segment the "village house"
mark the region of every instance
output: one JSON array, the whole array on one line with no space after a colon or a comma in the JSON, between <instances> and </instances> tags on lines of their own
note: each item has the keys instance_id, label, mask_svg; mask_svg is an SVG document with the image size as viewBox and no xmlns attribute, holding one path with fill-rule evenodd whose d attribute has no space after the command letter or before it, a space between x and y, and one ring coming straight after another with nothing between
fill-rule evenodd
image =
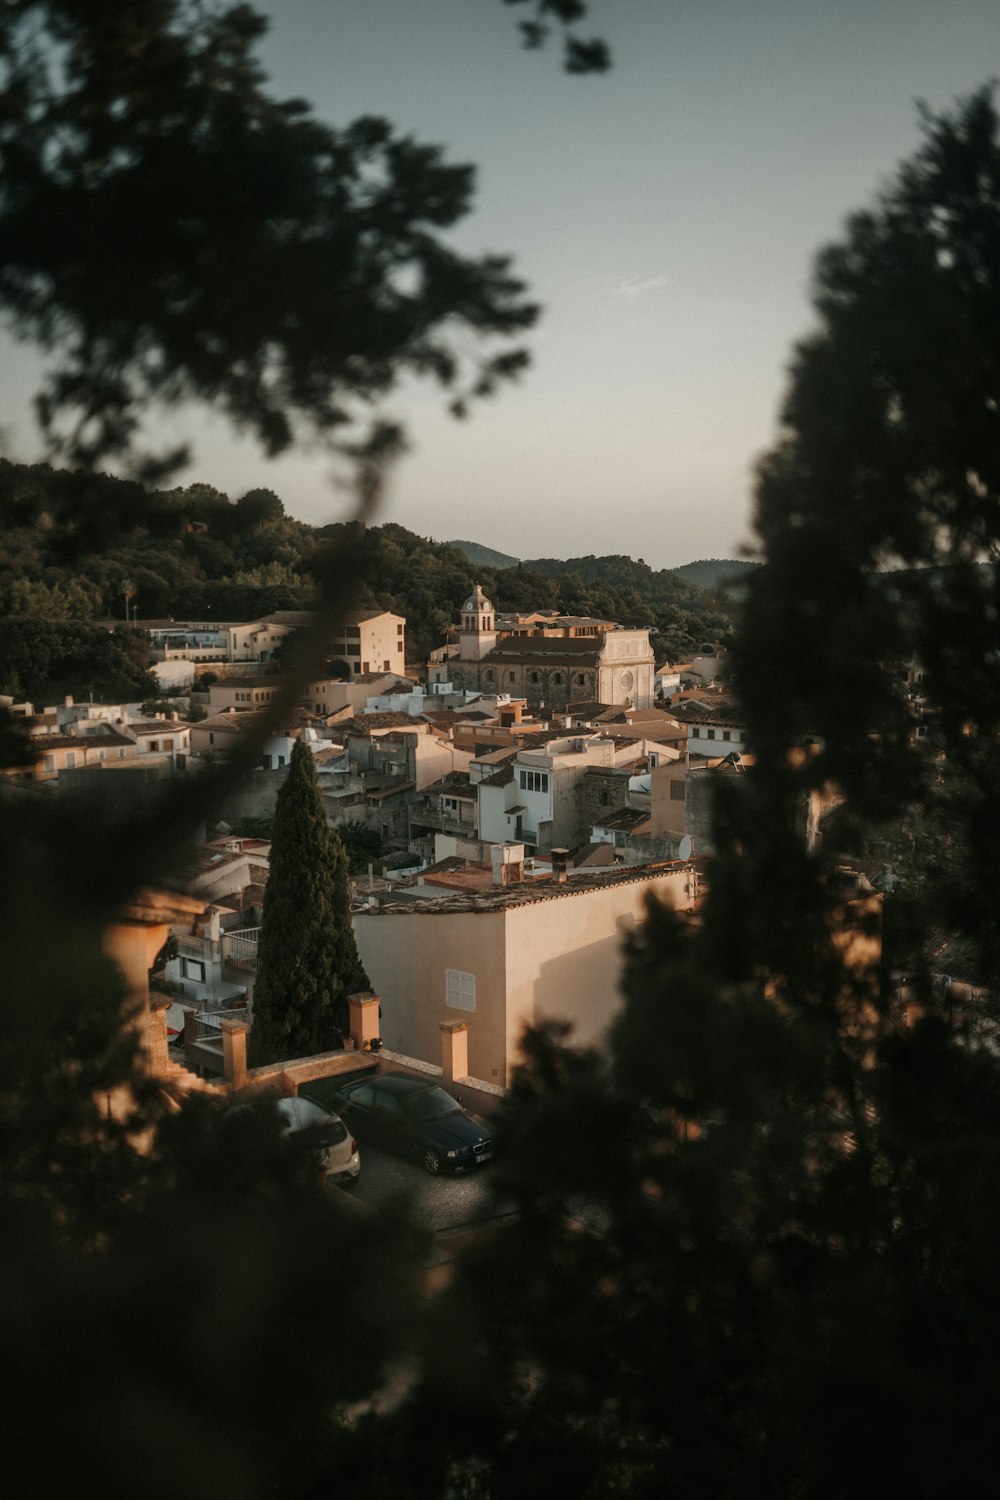
<instances>
[{"instance_id":1,"label":"village house","mask_svg":"<svg viewBox=\"0 0 1000 1500\"><path fill-rule=\"evenodd\" d=\"M382 672L405 677L405 617L390 612L373 609L360 609L344 614L334 630L331 645L331 657L347 668L351 678Z\"/></svg>"},{"instance_id":2,"label":"village house","mask_svg":"<svg viewBox=\"0 0 1000 1500\"><path fill-rule=\"evenodd\" d=\"M564 873L548 880L520 880L524 851L515 845L499 850L493 888L447 893L439 900L378 900L354 916L359 952L382 1003L382 1037L386 1049L436 1065L442 1056L442 1032L459 1033L467 1049L467 1074L503 1087L522 1056L520 1046L524 1028L550 1018L572 1023L574 1043L599 1046L619 1008L623 934L637 929L646 919L646 898L651 893L678 911L692 911L699 896L699 873L694 863Z\"/></svg>"},{"instance_id":3,"label":"village house","mask_svg":"<svg viewBox=\"0 0 1000 1500\"><path fill-rule=\"evenodd\" d=\"M522 842L534 849L574 848L589 840L589 826L585 812L584 779L589 768L609 769L639 761L646 753L643 741L629 741L620 747L607 738L594 734L553 739L539 748L521 748L493 774L478 783L478 836L488 843Z\"/></svg>"},{"instance_id":4,"label":"village house","mask_svg":"<svg viewBox=\"0 0 1000 1500\"><path fill-rule=\"evenodd\" d=\"M722 695L687 696L670 707L669 716L687 728L687 747L689 755L711 757L723 756L734 750L740 752L747 748L747 734L741 711L731 700Z\"/></svg>"}]
</instances>

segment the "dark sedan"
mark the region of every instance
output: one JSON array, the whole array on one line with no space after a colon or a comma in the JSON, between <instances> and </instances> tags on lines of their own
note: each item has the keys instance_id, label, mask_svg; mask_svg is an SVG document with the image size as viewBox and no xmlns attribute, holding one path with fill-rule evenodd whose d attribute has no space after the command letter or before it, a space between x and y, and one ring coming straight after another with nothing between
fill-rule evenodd
<instances>
[{"instance_id":1,"label":"dark sedan","mask_svg":"<svg viewBox=\"0 0 1000 1500\"><path fill-rule=\"evenodd\" d=\"M337 1107L352 1131L362 1137L418 1160L429 1174L471 1169L492 1159L495 1139L490 1128L478 1117L469 1115L445 1090L421 1078L399 1073L390 1073L345 1085L337 1094Z\"/></svg>"}]
</instances>

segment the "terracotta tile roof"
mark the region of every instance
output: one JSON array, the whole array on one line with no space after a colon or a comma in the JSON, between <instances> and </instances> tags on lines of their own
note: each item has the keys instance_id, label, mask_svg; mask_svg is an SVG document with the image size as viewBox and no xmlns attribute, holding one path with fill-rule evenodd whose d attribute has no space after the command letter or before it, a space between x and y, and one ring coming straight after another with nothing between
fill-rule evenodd
<instances>
[{"instance_id":1,"label":"terracotta tile roof","mask_svg":"<svg viewBox=\"0 0 1000 1500\"><path fill-rule=\"evenodd\" d=\"M415 789L415 782L405 780L401 778L394 778L379 785L371 785L370 779L366 782L364 790L366 798L370 801L380 801Z\"/></svg>"},{"instance_id":2,"label":"terracotta tile roof","mask_svg":"<svg viewBox=\"0 0 1000 1500\"><path fill-rule=\"evenodd\" d=\"M83 736L71 735L47 735L39 738L33 743L39 755L43 754L55 749L82 750L104 747L122 748L131 746L135 748L132 741L110 729L105 732Z\"/></svg>"},{"instance_id":3,"label":"terracotta tile roof","mask_svg":"<svg viewBox=\"0 0 1000 1500\"><path fill-rule=\"evenodd\" d=\"M495 887L480 893L462 894L416 903L394 903L391 898L380 900L378 910L369 914L376 918L384 914L420 915L430 917L458 912L487 913L510 907L576 897L615 885L639 884L648 885L660 877L690 868L704 871L705 859L694 859L687 861L658 862L639 866L618 866L570 872L566 882L535 878L507 887Z\"/></svg>"},{"instance_id":4,"label":"terracotta tile roof","mask_svg":"<svg viewBox=\"0 0 1000 1500\"><path fill-rule=\"evenodd\" d=\"M504 786L512 782L515 776L513 765L508 764L490 776L482 779L479 785L494 787Z\"/></svg>"},{"instance_id":5,"label":"terracotta tile roof","mask_svg":"<svg viewBox=\"0 0 1000 1500\"><path fill-rule=\"evenodd\" d=\"M424 788L424 795L430 796L443 795L450 795L465 796L474 800L476 795L476 788L470 784L469 772L454 771L448 773L437 781Z\"/></svg>"},{"instance_id":6,"label":"terracotta tile roof","mask_svg":"<svg viewBox=\"0 0 1000 1500\"><path fill-rule=\"evenodd\" d=\"M415 724L413 716L401 711L381 711L368 714L357 714L347 719L338 719L337 728L340 733L360 735L367 735L373 730L408 727L414 733L420 733L419 723Z\"/></svg>"},{"instance_id":7,"label":"terracotta tile roof","mask_svg":"<svg viewBox=\"0 0 1000 1500\"><path fill-rule=\"evenodd\" d=\"M163 720L152 720L132 721L126 724L126 728L134 733L146 735L154 733L169 733L190 728L190 724L182 719L174 720Z\"/></svg>"},{"instance_id":8,"label":"terracotta tile roof","mask_svg":"<svg viewBox=\"0 0 1000 1500\"><path fill-rule=\"evenodd\" d=\"M500 764L517 756L519 746L511 745L475 757L475 764Z\"/></svg>"},{"instance_id":9,"label":"terracotta tile roof","mask_svg":"<svg viewBox=\"0 0 1000 1500\"><path fill-rule=\"evenodd\" d=\"M650 820L650 813L648 809L623 808L609 815L595 818L593 826L614 831L634 832L644 823L648 824Z\"/></svg>"},{"instance_id":10,"label":"terracotta tile roof","mask_svg":"<svg viewBox=\"0 0 1000 1500\"><path fill-rule=\"evenodd\" d=\"M551 666L566 665L570 666L591 665L596 666L599 662L604 643L604 637L583 637L579 638L528 636L517 636L499 640L492 650L485 656L484 661L501 663L537 659Z\"/></svg>"}]
</instances>

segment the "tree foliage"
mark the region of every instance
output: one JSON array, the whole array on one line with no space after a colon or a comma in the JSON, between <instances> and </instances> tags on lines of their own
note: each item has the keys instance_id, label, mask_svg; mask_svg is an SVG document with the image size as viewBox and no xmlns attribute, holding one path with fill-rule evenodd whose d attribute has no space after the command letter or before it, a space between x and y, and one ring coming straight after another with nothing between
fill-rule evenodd
<instances>
[{"instance_id":1,"label":"tree foliage","mask_svg":"<svg viewBox=\"0 0 1000 1500\"><path fill-rule=\"evenodd\" d=\"M338 835L328 826L310 750L301 738L295 744L274 812L269 873L259 945L251 1046L254 1065L317 1054L338 1047L349 1026L348 995L370 987L358 954L351 921L346 854Z\"/></svg>"},{"instance_id":2,"label":"tree foliage","mask_svg":"<svg viewBox=\"0 0 1000 1500\"><path fill-rule=\"evenodd\" d=\"M505 256L462 257L443 236L469 209L473 168L446 163L441 150L397 133L384 118L365 117L340 130L321 123L302 100L272 97L255 51L267 21L248 4L201 5L195 0L135 0L126 11L67 0L6 0L0 11L0 65L5 107L0 124L0 304L15 330L55 356L35 404L51 452L87 466L130 455L148 410L191 400L209 403L273 455L287 448L301 431L334 444L357 444L356 418L406 375L430 376L449 389L458 408L520 372L528 358L521 348L468 360L465 337L510 339L530 326L537 314ZM169 473L188 458L184 448L145 457L145 475Z\"/></svg>"},{"instance_id":3,"label":"tree foliage","mask_svg":"<svg viewBox=\"0 0 1000 1500\"><path fill-rule=\"evenodd\" d=\"M1000 146L992 95L981 92L942 118L925 118L925 143L882 196L817 263L818 328L794 360L780 443L761 465L757 512L765 565L754 573L735 659L756 765L720 788L709 896L699 922L687 928L655 905L628 953L623 1010L606 1053L577 1051L552 1027L530 1035L508 1118L508 1151L497 1188L521 1213L515 1228L467 1260L442 1326L473 1322L468 1355L455 1383L468 1395L467 1436L450 1447L471 1466L488 1463L496 1497L549 1494L555 1479L581 1496L880 1495L891 1487L925 1499L988 1485L995 1461L988 1413L998 1394L995 1350L1000 1330L990 1274L1000 1137L997 1015L965 1037L929 982L931 955L920 944L945 921L976 947L981 972L996 982L997 754L997 571L980 566L996 550L998 517ZM835 784L846 798L836 829L864 832L903 809L949 829L948 854L910 880L908 922L882 921L880 901L839 883L837 847L808 852L796 827L802 795ZM924 1018L907 1027L893 992L904 925L911 984ZM914 653L925 667L922 704L902 690L898 664ZM440 1373L429 1355L427 1401ZM929 750L913 732L929 724Z\"/></svg>"}]
</instances>

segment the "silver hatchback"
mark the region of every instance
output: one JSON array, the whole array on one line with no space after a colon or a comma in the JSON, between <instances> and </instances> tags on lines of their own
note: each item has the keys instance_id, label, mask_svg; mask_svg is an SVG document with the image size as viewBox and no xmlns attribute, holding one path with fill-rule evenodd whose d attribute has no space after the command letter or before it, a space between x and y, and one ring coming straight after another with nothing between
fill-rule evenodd
<instances>
[{"instance_id":1,"label":"silver hatchback","mask_svg":"<svg viewBox=\"0 0 1000 1500\"><path fill-rule=\"evenodd\" d=\"M339 1116L310 1099L299 1096L281 1098L275 1101L276 1108L290 1134L309 1131L309 1144L314 1146L327 1181L350 1187L357 1181L360 1173L360 1161L357 1143Z\"/></svg>"}]
</instances>

